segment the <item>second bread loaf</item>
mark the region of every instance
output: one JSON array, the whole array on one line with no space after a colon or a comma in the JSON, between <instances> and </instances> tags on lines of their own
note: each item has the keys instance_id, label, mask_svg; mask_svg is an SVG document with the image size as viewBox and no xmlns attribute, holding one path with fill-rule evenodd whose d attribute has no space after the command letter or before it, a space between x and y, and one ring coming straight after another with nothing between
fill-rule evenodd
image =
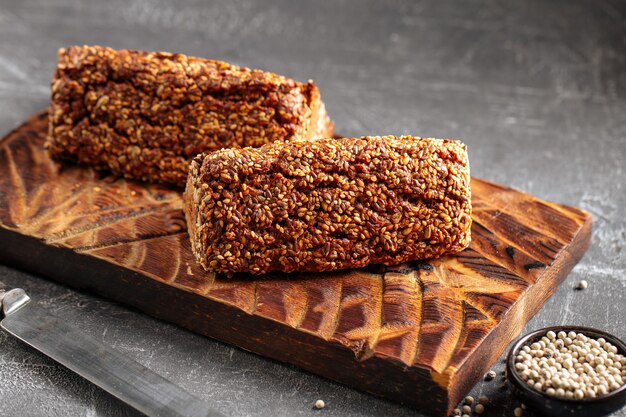
<instances>
[{"instance_id":1,"label":"second bread loaf","mask_svg":"<svg viewBox=\"0 0 626 417\"><path fill-rule=\"evenodd\" d=\"M75 46L60 50L58 65L52 81L52 97L49 139L46 145L50 154L57 159L66 159L135 179L184 185L190 160L199 153L229 147L258 146L278 140L306 139L333 136L333 126L328 117L318 89L312 81L302 83L268 72L244 68L218 61L166 53L119 50L95 46Z\"/></svg>"}]
</instances>

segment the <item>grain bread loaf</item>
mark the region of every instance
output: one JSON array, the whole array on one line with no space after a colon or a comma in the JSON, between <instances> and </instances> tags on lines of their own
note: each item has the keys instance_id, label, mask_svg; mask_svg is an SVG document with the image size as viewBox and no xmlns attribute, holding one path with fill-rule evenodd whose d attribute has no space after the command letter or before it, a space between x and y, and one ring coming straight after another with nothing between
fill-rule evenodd
<instances>
[{"instance_id":1,"label":"grain bread loaf","mask_svg":"<svg viewBox=\"0 0 626 417\"><path fill-rule=\"evenodd\" d=\"M455 140L385 136L272 143L259 148L225 149L195 158L191 164L184 197L184 206L194 255L205 269L225 273L249 272L255 274L277 271L309 271L313 272L362 267L371 263L391 265L413 260L433 258L465 249L470 242L471 210L469 164L465 145Z\"/></svg>"},{"instance_id":2,"label":"grain bread loaf","mask_svg":"<svg viewBox=\"0 0 626 417\"><path fill-rule=\"evenodd\" d=\"M312 81L301 83L273 73L245 68L218 61L168 53L119 50L96 46L75 46L59 51L57 68L52 81L52 103L50 109L49 137L46 146L51 156L111 171L116 174L135 179L184 185L190 160L199 153L230 147L259 146L279 140L307 139L333 136L333 126L328 117L318 89Z\"/></svg>"}]
</instances>

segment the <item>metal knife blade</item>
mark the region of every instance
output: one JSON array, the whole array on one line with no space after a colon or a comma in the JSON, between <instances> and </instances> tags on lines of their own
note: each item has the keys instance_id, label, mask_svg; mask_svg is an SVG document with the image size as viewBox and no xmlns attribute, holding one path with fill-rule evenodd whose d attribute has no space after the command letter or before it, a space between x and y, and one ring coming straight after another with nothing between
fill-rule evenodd
<instances>
[{"instance_id":1,"label":"metal knife blade","mask_svg":"<svg viewBox=\"0 0 626 417\"><path fill-rule=\"evenodd\" d=\"M166 379L114 349L86 335L78 329L67 324L61 319L52 315L43 308L36 305L21 288L4 292L0 291L0 303L5 317L0 323L0 327L118 398L148 416L170 417L224 417L219 412Z\"/></svg>"}]
</instances>

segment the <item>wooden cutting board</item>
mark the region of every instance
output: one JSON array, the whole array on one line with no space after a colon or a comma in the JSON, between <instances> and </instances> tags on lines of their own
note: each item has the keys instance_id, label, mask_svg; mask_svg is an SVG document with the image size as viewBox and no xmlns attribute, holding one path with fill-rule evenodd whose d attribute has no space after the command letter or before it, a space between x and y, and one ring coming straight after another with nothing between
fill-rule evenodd
<instances>
[{"instance_id":1,"label":"wooden cutting board","mask_svg":"<svg viewBox=\"0 0 626 417\"><path fill-rule=\"evenodd\" d=\"M580 259L590 242L591 216L582 210L544 201L522 192L473 178L473 242L465 252L433 261L321 274L277 274L261 278L242 276L232 279L205 272L195 263L190 250L179 190L159 185L147 185L110 177L85 168L54 163L41 147L47 132L47 117L44 112L34 116L0 141L0 261L53 279L76 288L88 290L135 307L151 315L177 324L194 331L280 361L290 362L312 372L386 398L419 407L421 411L446 416L500 355Z\"/></svg>"}]
</instances>

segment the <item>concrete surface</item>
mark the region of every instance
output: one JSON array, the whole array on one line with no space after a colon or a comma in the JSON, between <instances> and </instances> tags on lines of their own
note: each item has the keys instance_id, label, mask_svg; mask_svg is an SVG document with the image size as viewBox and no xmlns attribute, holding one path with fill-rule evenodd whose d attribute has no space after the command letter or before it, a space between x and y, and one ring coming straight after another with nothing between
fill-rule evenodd
<instances>
[{"instance_id":1,"label":"concrete surface","mask_svg":"<svg viewBox=\"0 0 626 417\"><path fill-rule=\"evenodd\" d=\"M242 0L215 2L160 0L156 1L0 0L0 129L4 134L47 104L57 48L73 44L101 44L119 48L173 51L220 59L252 67L266 69L303 80L316 79L339 132L346 135L409 133L425 136L462 138L469 146L473 175L519 188L546 199L582 207L594 215L593 241L587 255L527 327L527 331L552 324L578 324L599 327L626 339L626 29L626 2L616 0L506 1L341 1L277 2ZM293 368L193 334L108 301L0 265L0 282L26 288L34 299L90 335L112 345L232 416L416 416L418 411L378 399ZM96 387L0 331L0 416L133 416L137 413ZM511 416L517 401L500 388L500 375L495 382L478 383L472 395L486 394L492 399L485 416ZM583 277L591 284L585 292L572 289ZM318 397L327 402L324 411L311 410ZM614 415L626 417L626 408Z\"/></svg>"}]
</instances>

